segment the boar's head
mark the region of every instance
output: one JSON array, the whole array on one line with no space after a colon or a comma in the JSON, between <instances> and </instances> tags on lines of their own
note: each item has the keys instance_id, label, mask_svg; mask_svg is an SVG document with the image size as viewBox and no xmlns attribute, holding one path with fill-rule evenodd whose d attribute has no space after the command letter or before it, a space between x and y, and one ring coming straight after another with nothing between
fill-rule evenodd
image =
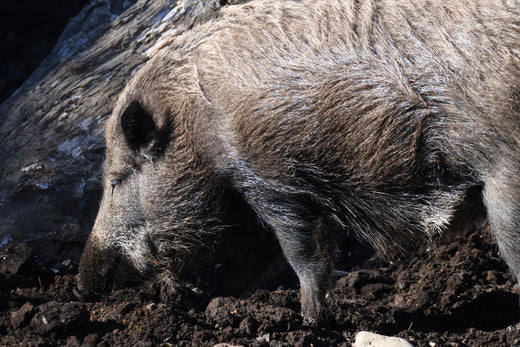
<instances>
[{"instance_id":1,"label":"boar's head","mask_svg":"<svg viewBox=\"0 0 520 347\"><path fill-rule=\"evenodd\" d=\"M188 257L194 257L194 245L212 246L219 223L219 188L213 173L208 168L205 157L197 148L197 139L187 130L190 126L183 114L189 110L189 101L183 100L173 90L164 90L136 88L134 83L125 90L108 122L106 132L106 157L103 176L103 195L98 215L82 256L79 269L78 288L83 294L98 293L116 286L128 284L128 280L139 279L151 275L158 275L169 278L171 273L177 273ZM158 80L160 76L148 76L144 71L143 80Z\"/></svg>"}]
</instances>

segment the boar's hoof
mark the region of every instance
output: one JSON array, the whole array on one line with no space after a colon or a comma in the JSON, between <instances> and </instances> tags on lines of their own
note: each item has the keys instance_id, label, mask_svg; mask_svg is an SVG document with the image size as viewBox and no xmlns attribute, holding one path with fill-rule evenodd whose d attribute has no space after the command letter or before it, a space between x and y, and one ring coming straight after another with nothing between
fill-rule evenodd
<instances>
[{"instance_id":1,"label":"boar's hoof","mask_svg":"<svg viewBox=\"0 0 520 347\"><path fill-rule=\"evenodd\" d=\"M318 317L311 317L303 316L303 321L302 323L303 327L310 328L312 329L317 327L326 325L328 321L328 320L325 314L322 315Z\"/></svg>"}]
</instances>

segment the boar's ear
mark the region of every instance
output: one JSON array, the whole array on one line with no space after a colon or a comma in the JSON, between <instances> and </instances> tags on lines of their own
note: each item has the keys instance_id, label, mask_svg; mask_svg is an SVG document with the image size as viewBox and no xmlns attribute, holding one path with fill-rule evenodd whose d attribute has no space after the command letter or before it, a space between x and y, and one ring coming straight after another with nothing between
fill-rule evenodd
<instances>
[{"instance_id":1,"label":"boar's ear","mask_svg":"<svg viewBox=\"0 0 520 347\"><path fill-rule=\"evenodd\" d=\"M134 100L135 101L130 102L121 116L121 125L124 136L131 148L135 149L139 149L151 143L157 134L157 129L153 117L141 106L139 102Z\"/></svg>"}]
</instances>

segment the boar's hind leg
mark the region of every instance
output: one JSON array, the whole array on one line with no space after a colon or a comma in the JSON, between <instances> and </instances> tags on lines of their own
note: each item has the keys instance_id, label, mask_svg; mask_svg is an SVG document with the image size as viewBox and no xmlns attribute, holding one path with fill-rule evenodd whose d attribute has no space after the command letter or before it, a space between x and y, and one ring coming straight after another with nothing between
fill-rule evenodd
<instances>
[{"instance_id":1,"label":"boar's hind leg","mask_svg":"<svg viewBox=\"0 0 520 347\"><path fill-rule=\"evenodd\" d=\"M483 194L483 201L486 206L488 217L492 231L499 247L500 253L518 279L520 278L520 180L519 176L515 174L503 167L499 172L486 179Z\"/></svg>"}]
</instances>

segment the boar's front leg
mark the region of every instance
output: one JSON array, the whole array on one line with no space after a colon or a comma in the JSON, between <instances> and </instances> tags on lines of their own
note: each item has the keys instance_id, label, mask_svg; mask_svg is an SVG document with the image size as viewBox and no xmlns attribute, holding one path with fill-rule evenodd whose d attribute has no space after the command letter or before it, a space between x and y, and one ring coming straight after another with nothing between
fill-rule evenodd
<instances>
[{"instance_id":1,"label":"boar's front leg","mask_svg":"<svg viewBox=\"0 0 520 347\"><path fill-rule=\"evenodd\" d=\"M270 194L265 191L249 197L251 204L261 218L274 232L278 239L283 252L290 265L296 273L300 281L301 311L304 321L304 325L315 326L326 318L326 311L324 305L326 291L329 285L332 262L332 231L331 224L326 222L324 217L313 211L317 211L298 200L289 201L288 196L280 193Z\"/></svg>"},{"instance_id":2,"label":"boar's front leg","mask_svg":"<svg viewBox=\"0 0 520 347\"><path fill-rule=\"evenodd\" d=\"M331 249L331 233L325 222L317 221L314 226L307 229L293 230L277 230L276 234L278 238L282 249L287 259L299 278L300 283L301 311L304 321L304 325L310 326L314 326L326 319L325 299L325 295L329 285L332 264Z\"/></svg>"}]
</instances>

